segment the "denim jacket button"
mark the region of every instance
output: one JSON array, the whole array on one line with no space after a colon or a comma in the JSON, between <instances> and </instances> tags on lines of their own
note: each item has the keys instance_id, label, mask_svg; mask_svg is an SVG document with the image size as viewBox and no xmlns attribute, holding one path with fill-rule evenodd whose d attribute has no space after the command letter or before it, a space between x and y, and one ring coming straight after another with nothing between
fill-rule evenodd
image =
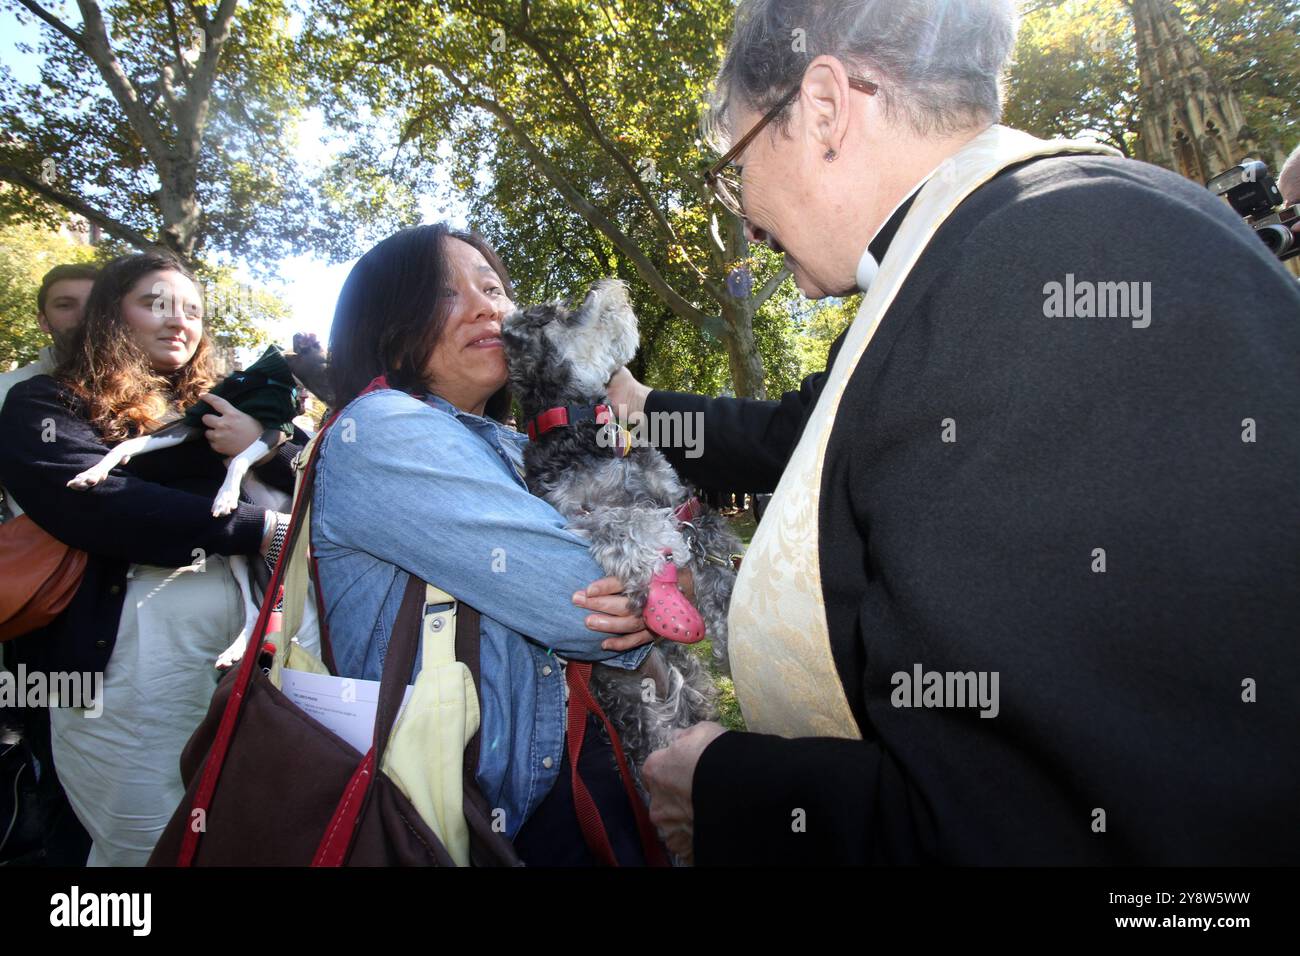
<instances>
[{"instance_id":1,"label":"denim jacket button","mask_svg":"<svg viewBox=\"0 0 1300 956\"><path fill-rule=\"evenodd\" d=\"M552 672L552 668L548 665L544 665L541 672L543 676L549 676Z\"/></svg>"},{"instance_id":2,"label":"denim jacket button","mask_svg":"<svg viewBox=\"0 0 1300 956\"><path fill-rule=\"evenodd\" d=\"M554 761L549 755L543 759L542 764L544 768L549 769L553 766Z\"/></svg>"}]
</instances>

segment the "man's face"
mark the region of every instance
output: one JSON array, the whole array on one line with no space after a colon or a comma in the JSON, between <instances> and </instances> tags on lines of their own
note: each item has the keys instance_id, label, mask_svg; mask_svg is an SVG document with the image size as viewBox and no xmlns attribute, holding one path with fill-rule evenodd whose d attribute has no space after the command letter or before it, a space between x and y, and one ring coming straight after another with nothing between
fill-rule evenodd
<instances>
[{"instance_id":1,"label":"man's face","mask_svg":"<svg viewBox=\"0 0 1300 956\"><path fill-rule=\"evenodd\" d=\"M91 279L63 279L53 283L48 289L44 310L37 315L41 329L51 336L57 350L64 350L83 319L85 308L93 283Z\"/></svg>"}]
</instances>

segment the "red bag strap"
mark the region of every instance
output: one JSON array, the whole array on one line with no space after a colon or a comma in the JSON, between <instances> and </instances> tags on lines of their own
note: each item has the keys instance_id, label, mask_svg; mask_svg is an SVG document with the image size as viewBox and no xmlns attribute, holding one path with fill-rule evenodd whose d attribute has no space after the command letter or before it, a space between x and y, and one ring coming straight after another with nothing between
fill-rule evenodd
<instances>
[{"instance_id":1,"label":"red bag strap","mask_svg":"<svg viewBox=\"0 0 1300 956\"><path fill-rule=\"evenodd\" d=\"M611 741L623 785L635 817L646 862L651 866L668 866L669 862L649 819L648 812L637 791L617 732L590 690L591 662L569 661L566 667L566 681L569 688L569 701L567 717L567 738L575 806L581 831L590 850L603 865L619 866L597 807L579 774L579 757L585 734L587 713L594 714L602 721Z\"/></svg>"},{"instance_id":2,"label":"red bag strap","mask_svg":"<svg viewBox=\"0 0 1300 956\"><path fill-rule=\"evenodd\" d=\"M282 597L282 585L287 557L292 551L303 526L306 507L312 496L314 466L321 442L317 441L308 460L301 493L294 503L285 543L265 591L261 609L238 670L211 749L203 765L200 781L190 808L191 820L183 838L177 862L180 867L192 866L197 852L202 827L197 826L196 814L206 815L211 806L216 787L239 717L243 702L253 675L267 631L273 608Z\"/></svg>"},{"instance_id":3,"label":"red bag strap","mask_svg":"<svg viewBox=\"0 0 1300 956\"><path fill-rule=\"evenodd\" d=\"M191 820L183 838L177 861L179 867L188 867L193 865L203 827L196 826L195 814L206 815L211 806L216 787L237 725L242 707L268 628L273 608L282 598L282 587L287 561L303 528L305 513L314 492L314 473L324 434L341 413L336 410L324 424L305 464L301 492L294 502L285 543L265 591L263 603L238 671L211 749L204 763L198 787L190 807ZM384 375L373 380L361 394L388 387ZM321 612L322 640L325 636L325 619Z\"/></svg>"}]
</instances>

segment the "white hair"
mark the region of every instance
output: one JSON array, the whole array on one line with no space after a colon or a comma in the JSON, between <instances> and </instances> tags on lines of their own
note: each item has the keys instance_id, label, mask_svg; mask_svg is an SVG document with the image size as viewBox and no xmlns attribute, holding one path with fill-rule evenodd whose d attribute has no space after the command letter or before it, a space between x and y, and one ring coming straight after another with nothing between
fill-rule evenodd
<instances>
[{"instance_id":1,"label":"white hair","mask_svg":"<svg viewBox=\"0 0 1300 956\"><path fill-rule=\"evenodd\" d=\"M998 121L1001 113L1000 77L1014 45L1016 26L1014 0L743 0L737 10L733 33L702 124L707 140L722 152L730 142L731 112L736 105L765 113L799 83L810 60L822 54L842 60L848 68L879 84L887 116L901 118L920 135L951 133Z\"/></svg>"}]
</instances>

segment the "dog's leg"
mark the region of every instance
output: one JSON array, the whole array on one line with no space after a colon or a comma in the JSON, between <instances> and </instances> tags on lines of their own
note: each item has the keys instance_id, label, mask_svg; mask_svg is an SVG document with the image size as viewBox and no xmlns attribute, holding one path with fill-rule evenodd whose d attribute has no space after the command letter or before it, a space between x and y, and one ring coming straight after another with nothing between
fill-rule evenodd
<instances>
[{"instance_id":1,"label":"dog's leg","mask_svg":"<svg viewBox=\"0 0 1300 956\"><path fill-rule=\"evenodd\" d=\"M81 491L102 482L114 467L127 462L133 457L181 444L195 437L198 431L186 426L177 426L163 431L126 440L116 445L93 467L84 471L68 482L67 486Z\"/></svg>"},{"instance_id":2,"label":"dog's leg","mask_svg":"<svg viewBox=\"0 0 1300 956\"><path fill-rule=\"evenodd\" d=\"M253 599L247 559L242 556L230 556L229 561L230 571L235 577L243 599L244 613L244 624L232 644L218 656L214 665L219 669L226 669L241 660L251 634L260 612Z\"/></svg>"},{"instance_id":3,"label":"dog's leg","mask_svg":"<svg viewBox=\"0 0 1300 956\"><path fill-rule=\"evenodd\" d=\"M229 514L235 510L238 505L243 480L251 465L269 452L274 438L275 429L269 429L251 445L233 458L227 468L226 477L214 500L212 514L217 517Z\"/></svg>"}]
</instances>

